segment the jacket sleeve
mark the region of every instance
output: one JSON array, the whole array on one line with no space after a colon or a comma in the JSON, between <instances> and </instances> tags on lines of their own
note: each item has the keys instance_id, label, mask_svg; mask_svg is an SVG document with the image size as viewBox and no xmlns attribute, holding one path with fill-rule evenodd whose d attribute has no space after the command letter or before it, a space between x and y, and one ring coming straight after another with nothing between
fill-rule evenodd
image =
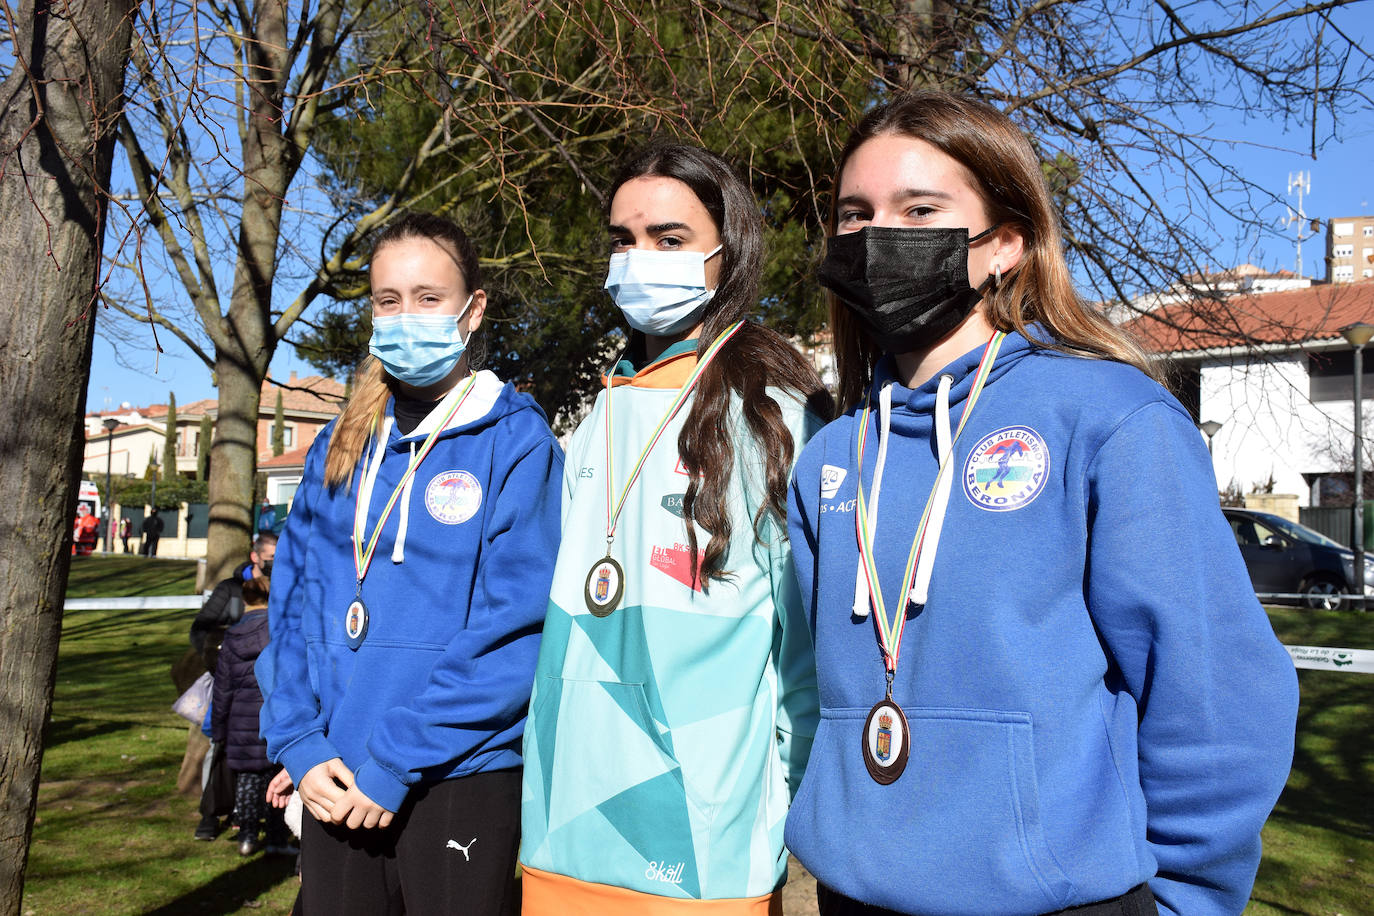
<instances>
[{"instance_id":1,"label":"jacket sleeve","mask_svg":"<svg viewBox=\"0 0 1374 916\"><path fill-rule=\"evenodd\" d=\"M389 811L397 811L408 790L428 768L459 761L479 750L494 732L506 732L522 724L527 709L560 536L563 456L557 444L547 432L538 443L510 466L493 498L466 626L433 664L426 689L405 705L392 708L379 717L367 742L368 758L355 771L357 786L371 799ZM277 621L271 620L275 640Z\"/></svg>"},{"instance_id":2,"label":"jacket sleeve","mask_svg":"<svg viewBox=\"0 0 1374 916\"><path fill-rule=\"evenodd\" d=\"M215 587L193 620L190 630L190 644L199 653L204 653L207 633L215 628L227 623L226 607L231 591L226 581L221 581Z\"/></svg>"},{"instance_id":3,"label":"jacket sleeve","mask_svg":"<svg viewBox=\"0 0 1374 916\"><path fill-rule=\"evenodd\" d=\"M260 715L260 734L267 742L270 761L283 764L293 781L297 783L314 766L340 755L325 735L326 721L315 693L302 626L306 591L306 550L314 520L314 503L323 490L323 464L330 436L320 434L310 449L303 478L275 553L269 605L270 640L253 667L264 700Z\"/></svg>"},{"instance_id":4,"label":"jacket sleeve","mask_svg":"<svg viewBox=\"0 0 1374 916\"><path fill-rule=\"evenodd\" d=\"M1162 913L1207 916L1242 912L1260 861L1260 831L1286 781L1292 758L1297 703L1296 672L1256 599L1232 533L1219 510L1215 480L1206 448L1190 421L1175 405L1158 401L1134 411L1106 438L1089 466L1087 499L1089 528L1087 594L1090 612L1114 664L1107 677L1119 679L1138 705L1138 780L1145 798L1146 842L1158 865L1150 883Z\"/></svg>"},{"instance_id":5,"label":"jacket sleeve","mask_svg":"<svg viewBox=\"0 0 1374 916\"><path fill-rule=\"evenodd\" d=\"M794 553L788 529L779 530L778 545L774 552L772 574L774 604L779 625L777 660L779 699L777 722L779 751L791 798L795 796L808 762L819 719L819 702L814 645L806 608L794 568ZM803 413L801 428L794 431L794 454L799 456L805 444L823 426L823 421L808 411ZM803 542L803 555L807 548Z\"/></svg>"},{"instance_id":6,"label":"jacket sleeve","mask_svg":"<svg viewBox=\"0 0 1374 916\"><path fill-rule=\"evenodd\" d=\"M233 692L233 668L236 658L232 649L232 642L227 642L222 648L217 660L213 681L211 708L211 723L210 738L217 743L223 743L227 740L229 718L231 713Z\"/></svg>"}]
</instances>

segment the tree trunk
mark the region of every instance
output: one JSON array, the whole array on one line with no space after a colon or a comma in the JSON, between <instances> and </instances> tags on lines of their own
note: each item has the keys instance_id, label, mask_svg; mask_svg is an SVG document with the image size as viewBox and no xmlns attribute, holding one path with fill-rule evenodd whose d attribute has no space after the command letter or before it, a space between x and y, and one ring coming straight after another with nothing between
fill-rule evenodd
<instances>
[{"instance_id":1,"label":"tree trunk","mask_svg":"<svg viewBox=\"0 0 1374 916\"><path fill-rule=\"evenodd\" d=\"M103 197L110 175L115 120L122 102L123 70L130 48L132 0L71 0L62 4L25 0L8 24L17 61L3 87L8 104L0 119L0 274L11 291L10 306L0 310L0 503L7 508L7 524L0 529L0 745L0 916L18 914L36 801L44 725L50 713L63 601L70 561L71 529L84 442L82 423L90 360L105 213Z\"/></svg>"},{"instance_id":2,"label":"tree trunk","mask_svg":"<svg viewBox=\"0 0 1374 916\"><path fill-rule=\"evenodd\" d=\"M210 468L207 570L214 582L227 576L247 557L253 532L254 487L260 390L277 343L270 310L283 201L300 162L300 153L290 150L282 134L283 102L289 71L286 5L275 0L262 0L253 10L255 40L247 43L245 75L250 103L243 132L243 194L234 283L228 311L214 334L219 405Z\"/></svg>"}]
</instances>

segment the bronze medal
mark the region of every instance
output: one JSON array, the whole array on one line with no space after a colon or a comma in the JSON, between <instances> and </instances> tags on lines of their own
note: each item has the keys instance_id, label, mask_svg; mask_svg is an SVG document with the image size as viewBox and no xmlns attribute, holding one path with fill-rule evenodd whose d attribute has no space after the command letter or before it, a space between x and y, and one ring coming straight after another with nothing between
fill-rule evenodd
<instances>
[{"instance_id":1,"label":"bronze medal","mask_svg":"<svg viewBox=\"0 0 1374 916\"><path fill-rule=\"evenodd\" d=\"M865 721L861 738L864 761L870 775L878 784L887 785L893 783L900 777L908 761L910 742L910 735L908 722L901 708L889 697L874 705Z\"/></svg>"},{"instance_id":2,"label":"bronze medal","mask_svg":"<svg viewBox=\"0 0 1374 916\"><path fill-rule=\"evenodd\" d=\"M584 589L587 608L591 614L600 618L608 616L616 609L624 593L624 572L619 563L608 555L592 565L587 577Z\"/></svg>"}]
</instances>

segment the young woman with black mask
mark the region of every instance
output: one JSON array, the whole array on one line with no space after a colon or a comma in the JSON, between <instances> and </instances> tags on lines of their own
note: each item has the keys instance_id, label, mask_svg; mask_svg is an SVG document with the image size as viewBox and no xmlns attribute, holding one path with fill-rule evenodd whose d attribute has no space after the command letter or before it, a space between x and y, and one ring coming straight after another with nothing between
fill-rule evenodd
<instances>
[{"instance_id":1,"label":"young woman with black mask","mask_svg":"<svg viewBox=\"0 0 1374 916\"><path fill-rule=\"evenodd\" d=\"M1083 303L1073 290L1051 201L1032 146L1003 114L972 99L930 91L901 96L865 115L841 155L821 283L834 293L832 314L844 415L810 442L798 463L790 496L789 525L800 585L814 627L822 713L809 768L787 820L787 847L818 877L821 913L1009 916L1171 913L1192 916L1241 912L1258 866L1260 829L1283 786L1291 759L1296 696L1294 669L1257 602L1228 525L1221 514L1208 454L1188 412L1158 383L1137 344Z\"/></svg>"}]
</instances>

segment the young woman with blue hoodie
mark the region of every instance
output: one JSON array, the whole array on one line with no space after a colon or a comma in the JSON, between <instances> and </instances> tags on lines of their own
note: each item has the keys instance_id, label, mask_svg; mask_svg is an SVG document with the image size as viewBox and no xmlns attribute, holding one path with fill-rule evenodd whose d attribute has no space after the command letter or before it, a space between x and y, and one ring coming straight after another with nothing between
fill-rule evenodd
<instances>
[{"instance_id":1,"label":"young woman with blue hoodie","mask_svg":"<svg viewBox=\"0 0 1374 916\"><path fill-rule=\"evenodd\" d=\"M795 454L829 414L829 398L813 370L779 334L750 321L763 262L762 218L750 189L718 155L672 142L654 144L632 156L612 185L608 219L610 257L606 286L630 327L627 352L607 374L606 387L572 437L564 495L564 526L526 733L521 861L525 916L671 916L779 913L787 862L781 833L788 802L806 764L817 711L814 660L784 530L787 485Z\"/></svg>"},{"instance_id":2,"label":"young woman with blue hoodie","mask_svg":"<svg viewBox=\"0 0 1374 916\"><path fill-rule=\"evenodd\" d=\"M363 363L348 407L316 439L276 553L270 609L271 641L256 667L264 698L260 725L272 760L285 766L304 802L301 903L309 914L511 914L518 909L514 875L519 823L520 745L558 536L562 455L537 404L487 371L471 372L466 350L487 305L474 248L457 225L437 217L411 214L396 221L377 241L370 268L373 309L372 357Z\"/></svg>"},{"instance_id":3,"label":"young woman with blue hoodie","mask_svg":"<svg viewBox=\"0 0 1374 916\"><path fill-rule=\"evenodd\" d=\"M810 764L787 820L786 844L817 877L822 914L1029 916L1036 914L1240 914L1260 860L1260 830L1287 778L1297 703L1295 673L1257 601L1218 500L1208 452L1187 411L1155 380L1143 351L1074 294L1041 165L1026 138L998 110L967 98L924 90L899 97L864 116L840 157L821 283L830 290L843 415L810 442L797 463L789 500L789 525L799 581L815 634L821 715Z\"/></svg>"}]
</instances>

